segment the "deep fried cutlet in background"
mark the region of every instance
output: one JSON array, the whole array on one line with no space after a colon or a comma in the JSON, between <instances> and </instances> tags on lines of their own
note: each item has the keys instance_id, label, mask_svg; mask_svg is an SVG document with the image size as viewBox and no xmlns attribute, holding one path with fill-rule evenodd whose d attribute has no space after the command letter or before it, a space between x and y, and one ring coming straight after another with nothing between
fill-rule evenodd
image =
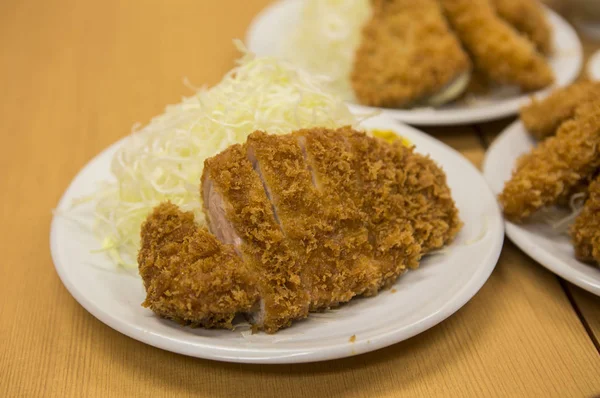
<instances>
[{"instance_id":1,"label":"deep fried cutlet in background","mask_svg":"<svg viewBox=\"0 0 600 398\"><path fill-rule=\"evenodd\" d=\"M257 282L254 272L250 271L231 245L224 245L205 229L200 228L195 224L193 213L180 211L178 207L170 203L163 203L155 208L143 224L141 231L142 245L138 255L139 271L146 289L147 297L143 304L161 316L186 324L206 327L231 328L233 319L237 313L249 311L258 299Z\"/></svg>"},{"instance_id":2,"label":"deep fried cutlet in background","mask_svg":"<svg viewBox=\"0 0 600 398\"><path fill-rule=\"evenodd\" d=\"M470 62L457 39L450 30L436 0L373 0L373 15L363 28L361 43L355 54L351 79L352 87L360 103L373 106L394 107L404 107L426 102L428 98L443 91L457 81L466 81L470 68Z\"/></svg>"},{"instance_id":3,"label":"deep fried cutlet in background","mask_svg":"<svg viewBox=\"0 0 600 398\"><path fill-rule=\"evenodd\" d=\"M497 14L503 19L510 24L519 32L533 42L540 53L547 55L551 53L552 49L552 32L544 9L541 3L537 0L491 0Z\"/></svg>"},{"instance_id":4,"label":"deep fried cutlet in background","mask_svg":"<svg viewBox=\"0 0 600 398\"><path fill-rule=\"evenodd\" d=\"M570 234L575 248L575 255L579 260L589 262L595 262L600 266L600 177L597 177L589 186L589 195L581 212L576 219L570 230Z\"/></svg>"},{"instance_id":5,"label":"deep fried cutlet in background","mask_svg":"<svg viewBox=\"0 0 600 398\"><path fill-rule=\"evenodd\" d=\"M536 90L549 86L554 80L553 72L545 58L536 50L533 44L523 37L511 26L496 14L489 0L440 0L450 24L464 47L470 54L475 67L483 72L495 83L519 86L524 91Z\"/></svg>"},{"instance_id":6,"label":"deep fried cutlet in background","mask_svg":"<svg viewBox=\"0 0 600 398\"><path fill-rule=\"evenodd\" d=\"M600 100L580 105L575 112L574 118L563 123L558 130L556 136L549 138L542 142L528 154L520 158L511 179L505 184L503 192L499 196L506 217L513 221L519 222L533 214L538 209L555 204L559 199L579 185L581 181L592 177L600 166Z\"/></svg>"},{"instance_id":7,"label":"deep fried cutlet in background","mask_svg":"<svg viewBox=\"0 0 600 398\"><path fill-rule=\"evenodd\" d=\"M520 112L520 117L525 127L532 136L539 140L543 139L554 134L562 122L573 117L576 108L581 104L595 99L600 97L600 82L595 82L583 81L555 90L547 98L538 101L534 98L530 104L522 108Z\"/></svg>"}]
</instances>

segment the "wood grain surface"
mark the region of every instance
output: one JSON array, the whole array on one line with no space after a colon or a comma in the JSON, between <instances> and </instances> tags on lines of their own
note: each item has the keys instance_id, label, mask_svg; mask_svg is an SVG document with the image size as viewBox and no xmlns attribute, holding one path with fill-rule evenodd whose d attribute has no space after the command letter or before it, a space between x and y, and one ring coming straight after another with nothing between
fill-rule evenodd
<instances>
[{"instance_id":1,"label":"wood grain surface","mask_svg":"<svg viewBox=\"0 0 600 398\"><path fill-rule=\"evenodd\" d=\"M0 283L0 396L74 396L325 397L472 396L523 396L590 397L600 393L600 356L593 342L600 336L600 299L565 283L534 262L507 241L496 269L481 291L452 317L426 332L400 344L357 357L314 364L266 366L219 363L176 355L139 343L109 328L84 310L63 287L53 267L48 245L51 210L77 171L98 152L129 132L134 122L145 122L191 91L181 83L184 76L196 85L215 84L232 65L237 54L230 40L242 37L252 17L269 2L265 0L171 0L107 0L100 2L69 0L3 0L0 4L0 129L4 141L0 144L1 242ZM426 130L462 153L479 167L488 138L499 132L510 120L485 125Z\"/></svg>"}]
</instances>

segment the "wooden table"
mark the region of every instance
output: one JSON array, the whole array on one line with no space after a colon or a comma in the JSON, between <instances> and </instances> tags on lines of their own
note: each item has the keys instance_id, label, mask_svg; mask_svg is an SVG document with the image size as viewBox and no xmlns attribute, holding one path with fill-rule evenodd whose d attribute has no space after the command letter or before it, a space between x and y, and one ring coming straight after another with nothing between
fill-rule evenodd
<instances>
[{"instance_id":1,"label":"wooden table","mask_svg":"<svg viewBox=\"0 0 600 398\"><path fill-rule=\"evenodd\" d=\"M269 0L137 0L121 1L37 0L5 0L0 3L0 129L3 139L0 149L1 241L0 286L0 396L114 396L183 395L209 397L300 396L304 397L341 396L349 397L444 396L565 396L590 397L600 392L600 299L573 286L542 268L507 241L498 265L486 285L463 309L441 324L405 342L358 357L316 364L265 366L220 363L186 357L156 349L119 334L87 313L66 291L53 268L48 246L50 212L77 171L95 154L129 132L134 121L144 122L190 92L181 82L185 75L195 84L215 84L230 67L237 54L230 39L242 37L252 17L267 4ZM478 166L490 141L510 120L481 125L427 130L460 151ZM600 46L586 42L586 53Z\"/></svg>"}]
</instances>

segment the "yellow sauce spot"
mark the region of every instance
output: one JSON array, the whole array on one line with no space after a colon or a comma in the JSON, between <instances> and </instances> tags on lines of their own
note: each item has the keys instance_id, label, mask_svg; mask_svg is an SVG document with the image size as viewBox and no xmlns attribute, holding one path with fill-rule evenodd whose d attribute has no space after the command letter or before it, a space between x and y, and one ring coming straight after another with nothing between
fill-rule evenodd
<instances>
[{"instance_id":1,"label":"yellow sauce spot","mask_svg":"<svg viewBox=\"0 0 600 398\"><path fill-rule=\"evenodd\" d=\"M391 288L391 293L393 294L397 292L397 289L393 288L392 290Z\"/></svg>"},{"instance_id":2,"label":"yellow sauce spot","mask_svg":"<svg viewBox=\"0 0 600 398\"><path fill-rule=\"evenodd\" d=\"M356 340L356 335L352 335L349 339L350 344L351 343L354 343Z\"/></svg>"},{"instance_id":3,"label":"yellow sauce spot","mask_svg":"<svg viewBox=\"0 0 600 398\"><path fill-rule=\"evenodd\" d=\"M403 145L407 147L412 146L412 143L406 138L399 135L391 130L384 130L374 129L370 131L374 137L380 138L390 143L391 143L399 139Z\"/></svg>"}]
</instances>

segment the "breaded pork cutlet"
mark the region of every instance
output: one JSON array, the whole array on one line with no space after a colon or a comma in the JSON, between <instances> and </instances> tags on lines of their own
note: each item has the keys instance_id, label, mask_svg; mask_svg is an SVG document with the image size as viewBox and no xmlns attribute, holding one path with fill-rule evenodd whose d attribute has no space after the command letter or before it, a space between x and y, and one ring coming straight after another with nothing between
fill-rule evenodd
<instances>
[{"instance_id":1,"label":"breaded pork cutlet","mask_svg":"<svg viewBox=\"0 0 600 398\"><path fill-rule=\"evenodd\" d=\"M556 136L549 138L542 142L528 154L520 158L511 179L505 184L504 189L499 198L504 210L506 217L513 221L519 222L528 217L540 208L553 205L568 192L572 192L581 182L592 177L597 171L600 166L600 100L580 105L575 112L574 118L563 123L558 130Z\"/></svg>"},{"instance_id":2,"label":"breaded pork cutlet","mask_svg":"<svg viewBox=\"0 0 600 398\"><path fill-rule=\"evenodd\" d=\"M547 55L552 52L552 32L543 7L541 3L537 0L490 0L498 15L531 41L533 42L540 53Z\"/></svg>"},{"instance_id":3,"label":"breaded pork cutlet","mask_svg":"<svg viewBox=\"0 0 600 398\"><path fill-rule=\"evenodd\" d=\"M548 63L544 58L527 39L521 36L506 22L497 16L489 0L439 0L452 27L463 45L470 54L475 67L485 73L493 83L519 86L524 91L536 90L549 86L554 80L553 72Z\"/></svg>"},{"instance_id":4,"label":"breaded pork cutlet","mask_svg":"<svg viewBox=\"0 0 600 398\"><path fill-rule=\"evenodd\" d=\"M142 245L138 255L139 271L147 292L147 297L143 304L159 315L184 324L206 327L231 328L235 315L242 312L249 312L258 299L257 283L255 275L239 257L232 246L223 244L205 229L200 228L195 224L193 213L180 211L178 207L170 203L163 203L154 209L142 226L141 233Z\"/></svg>"},{"instance_id":5,"label":"breaded pork cutlet","mask_svg":"<svg viewBox=\"0 0 600 398\"><path fill-rule=\"evenodd\" d=\"M600 175L590 185L588 191L588 197L581 212L570 229L570 233L575 249L575 255L580 261L593 262L600 266Z\"/></svg>"},{"instance_id":6,"label":"breaded pork cutlet","mask_svg":"<svg viewBox=\"0 0 600 398\"><path fill-rule=\"evenodd\" d=\"M202 194L205 212L211 231L223 242L234 245L241 258L257 275L257 287L261 300L258 307L252 311L252 323L258 328L273 332L290 324L293 319L299 319L307 316L310 298L307 293L308 287L303 279L303 269L299 259L290 247L278 223L271 204L267 197L261 181L247 158L247 147L240 145L234 145L217 155L205 161L202 179Z\"/></svg>"},{"instance_id":7,"label":"breaded pork cutlet","mask_svg":"<svg viewBox=\"0 0 600 398\"><path fill-rule=\"evenodd\" d=\"M520 110L520 117L525 127L532 136L539 140L543 139L554 134L560 125L565 121L573 117L575 110L580 104L600 98L600 82L583 81L555 90L547 98L540 100L532 99L531 103Z\"/></svg>"},{"instance_id":8,"label":"breaded pork cutlet","mask_svg":"<svg viewBox=\"0 0 600 398\"><path fill-rule=\"evenodd\" d=\"M146 305L162 316L201 326L230 327L235 314L246 314L255 328L272 333L313 311L339 305L357 295L374 295L380 288L391 285L407 268L415 268L423 255L451 241L461 226L442 171L430 160L399 144L391 144L348 128L330 130L317 128L280 136L255 131L244 145L234 145L205 162L201 189L205 212L211 232L197 228L191 213L183 213L173 204L161 204L149 217L142 229L142 248L138 260L148 295Z\"/></svg>"},{"instance_id":9,"label":"breaded pork cutlet","mask_svg":"<svg viewBox=\"0 0 600 398\"><path fill-rule=\"evenodd\" d=\"M470 68L470 62L457 39L449 29L438 3L434 0L373 0L373 15L363 28L361 41L355 55L351 78L352 87L358 100L365 105L389 107L406 107L429 103L436 105L449 101L459 96L467 85Z\"/></svg>"},{"instance_id":10,"label":"breaded pork cutlet","mask_svg":"<svg viewBox=\"0 0 600 398\"><path fill-rule=\"evenodd\" d=\"M345 214L339 209L334 208L336 199L316 187L296 135L277 136L255 131L248 138L247 143L249 156L268 193L283 231L292 248L301 260L310 285L311 311L333 307L348 301L357 294L373 290L372 284L378 285L379 276L375 268L369 267L369 259L360 255L369 252L368 236L357 231L345 229L342 221Z\"/></svg>"}]
</instances>

